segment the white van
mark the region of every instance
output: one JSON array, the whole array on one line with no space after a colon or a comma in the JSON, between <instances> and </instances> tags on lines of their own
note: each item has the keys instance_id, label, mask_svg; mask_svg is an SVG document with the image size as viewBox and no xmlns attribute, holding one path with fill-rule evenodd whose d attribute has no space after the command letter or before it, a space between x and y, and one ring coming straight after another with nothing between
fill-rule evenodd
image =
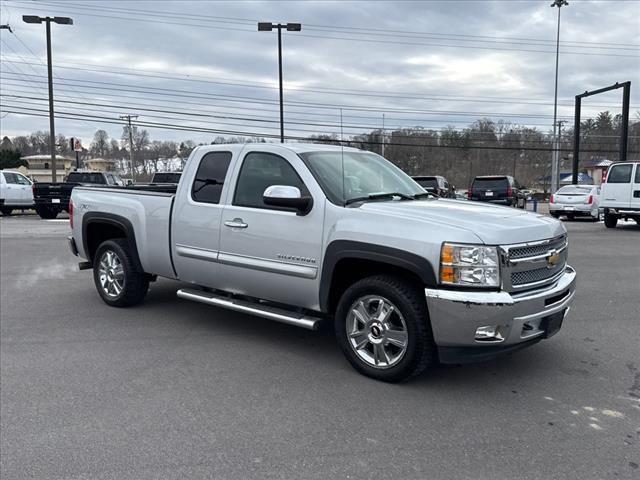
<instances>
[{"instance_id":1,"label":"white van","mask_svg":"<svg viewBox=\"0 0 640 480\"><path fill-rule=\"evenodd\" d=\"M613 164L609 167L606 178L606 182L602 184L600 200L600 208L604 210L605 225L609 228L615 228L619 219L633 219L640 225L640 161L632 161Z\"/></svg>"},{"instance_id":2,"label":"white van","mask_svg":"<svg viewBox=\"0 0 640 480\"><path fill-rule=\"evenodd\" d=\"M13 210L20 209L22 210L34 208L34 204L32 188L32 181L18 172L4 170L0 172L0 212L5 216L10 215Z\"/></svg>"}]
</instances>

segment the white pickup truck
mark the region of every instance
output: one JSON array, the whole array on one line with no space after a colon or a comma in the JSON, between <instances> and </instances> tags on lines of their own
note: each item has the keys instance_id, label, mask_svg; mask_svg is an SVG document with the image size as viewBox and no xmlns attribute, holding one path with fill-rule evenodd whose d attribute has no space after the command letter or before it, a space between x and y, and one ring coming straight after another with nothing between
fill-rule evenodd
<instances>
[{"instance_id":1,"label":"white pickup truck","mask_svg":"<svg viewBox=\"0 0 640 480\"><path fill-rule=\"evenodd\" d=\"M333 321L336 337L347 359L360 373L392 383L419 373L435 362L459 363L487 358L533 344L558 332L574 297L576 273L567 263L568 243L564 225L553 218L499 206L434 197L391 163L376 154L355 149L313 144L247 144L197 147L191 155L178 185L131 187L74 187L70 206L73 236L68 239L73 253L85 259L80 268L93 268L96 289L105 303L122 308L142 302L151 281L160 276L192 285L177 291L179 297L312 329L323 321Z\"/></svg>"},{"instance_id":2,"label":"white pickup truck","mask_svg":"<svg viewBox=\"0 0 640 480\"><path fill-rule=\"evenodd\" d=\"M606 178L606 182L602 184L599 207L604 211L604 219L606 227L611 228L615 228L619 219L633 219L640 225L640 161L613 163L608 169Z\"/></svg>"}]
</instances>

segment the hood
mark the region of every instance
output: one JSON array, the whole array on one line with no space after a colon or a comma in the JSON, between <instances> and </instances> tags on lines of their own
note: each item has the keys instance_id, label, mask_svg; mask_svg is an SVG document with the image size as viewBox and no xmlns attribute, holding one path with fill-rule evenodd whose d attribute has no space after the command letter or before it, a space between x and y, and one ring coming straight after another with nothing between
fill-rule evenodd
<instances>
[{"instance_id":1,"label":"hood","mask_svg":"<svg viewBox=\"0 0 640 480\"><path fill-rule=\"evenodd\" d=\"M400 201L366 202L357 207L370 213L400 218L419 223L436 223L465 229L475 234L484 244L506 244L521 243L551 238L561 235L567 231L561 222L550 217L510 207L467 201L440 199L427 199L415 201Z\"/></svg>"}]
</instances>

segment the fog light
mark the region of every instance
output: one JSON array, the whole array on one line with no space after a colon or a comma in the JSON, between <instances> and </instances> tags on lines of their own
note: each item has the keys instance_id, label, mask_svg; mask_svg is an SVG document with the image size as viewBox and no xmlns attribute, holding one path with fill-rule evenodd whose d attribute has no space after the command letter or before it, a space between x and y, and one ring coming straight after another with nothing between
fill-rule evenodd
<instances>
[{"instance_id":1,"label":"fog light","mask_svg":"<svg viewBox=\"0 0 640 480\"><path fill-rule=\"evenodd\" d=\"M475 335L475 340L482 341L497 341L499 342L505 340L501 333L499 326L484 326L476 329Z\"/></svg>"}]
</instances>

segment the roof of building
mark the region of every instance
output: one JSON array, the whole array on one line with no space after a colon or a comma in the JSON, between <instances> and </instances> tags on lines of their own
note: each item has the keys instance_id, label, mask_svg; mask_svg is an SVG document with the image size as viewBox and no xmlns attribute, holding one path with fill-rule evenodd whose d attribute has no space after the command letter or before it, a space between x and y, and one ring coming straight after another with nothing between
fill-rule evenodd
<instances>
[{"instance_id":1,"label":"roof of building","mask_svg":"<svg viewBox=\"0 0 640 480\"><path fill-rule=\"evenodd\" d=\"M607 167L614 163L613 161L606 159L594 159L583 163L583 167L586 168L590 168Z\"/></svg>"}]
</instances>

